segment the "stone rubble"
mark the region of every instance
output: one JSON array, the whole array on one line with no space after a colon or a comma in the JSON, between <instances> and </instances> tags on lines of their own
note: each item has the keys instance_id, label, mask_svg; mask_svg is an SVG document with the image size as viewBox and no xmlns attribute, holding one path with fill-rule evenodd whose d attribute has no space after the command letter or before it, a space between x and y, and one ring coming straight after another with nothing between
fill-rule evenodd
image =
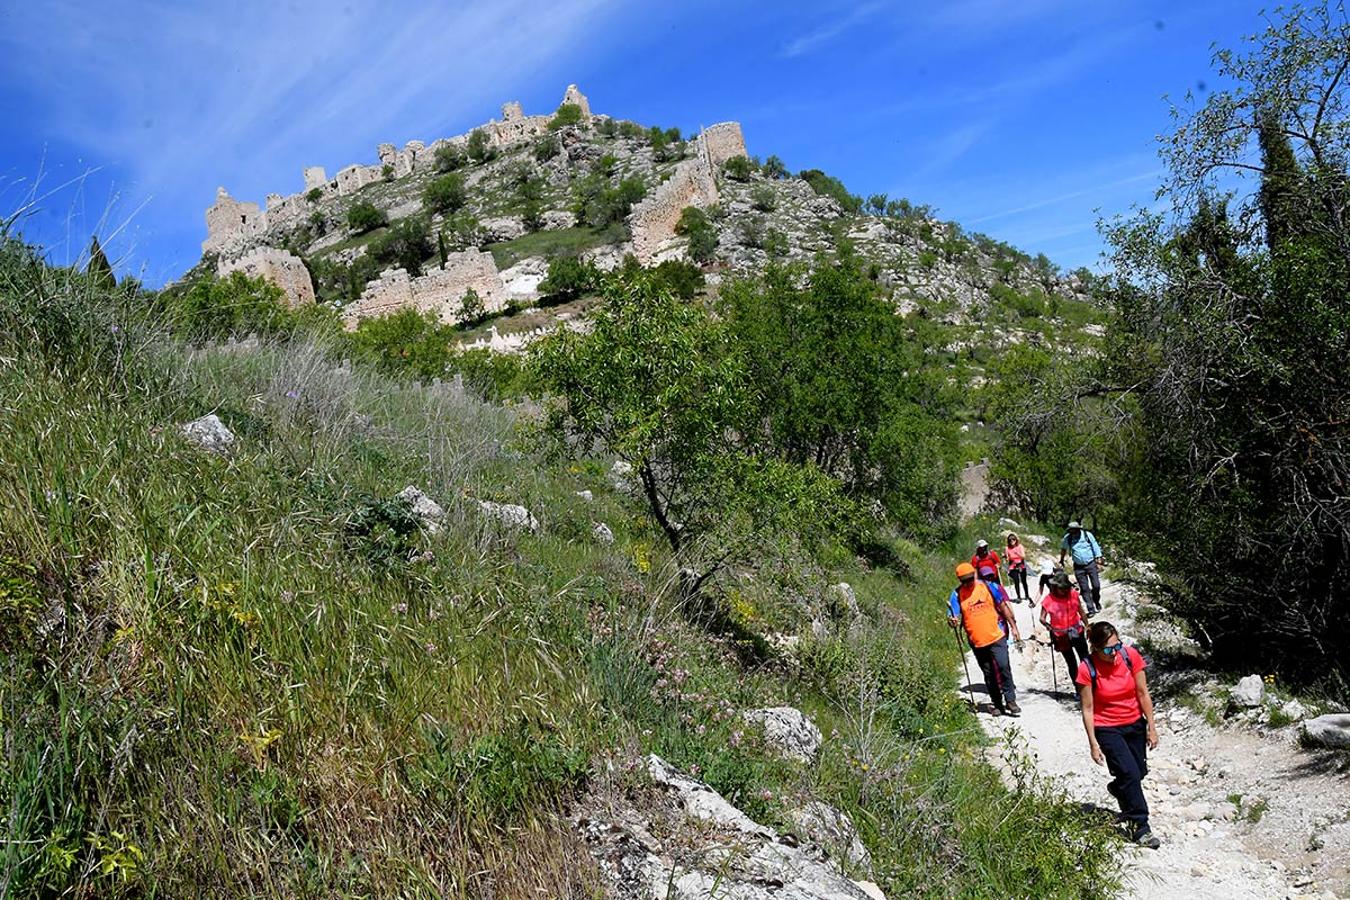
<instances>
[{"instance_id":1,"label":"stone rubble","mask_svg":"<svg viewBox=\"0 0 1350 900\"><path fill-rule=\"evenodd\" d=\"M229 454L236 442L236 437L223 423L216 414L212 413L181 425L180 429L187 440L204 450L221 455Z\"/></svg>"}]
</instances>

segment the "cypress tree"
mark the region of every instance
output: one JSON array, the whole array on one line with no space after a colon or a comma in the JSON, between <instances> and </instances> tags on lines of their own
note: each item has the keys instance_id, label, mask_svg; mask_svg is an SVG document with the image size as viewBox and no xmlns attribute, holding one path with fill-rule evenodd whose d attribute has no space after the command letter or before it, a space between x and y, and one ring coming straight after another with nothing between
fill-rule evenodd
<instances>
[{"instance_id":1,"label":"cypress tree","mask_svg":"<svg viewBox=\"0 0 1350 900\"><path fill-rule=\"evenodd\" d=\"M116 279L114 271L96 236L92 236L86 272L97 287L110 288L116 286Z\"/></svg>"},{"instance_id":2,"label":"cypress tree","mask_svg":"<svg viewBox=\"0 0 1350 900\"><path fill-rule=\"evenodd\" d=\"M1263 171L1258 201L1267 232L1267 244L1273 254L1291 238L1307 233L1307 217L1313 214L1312 204L1307 202L1305 178L1286 133L1280 115L1271 108L1259 112L1258 135Z\"/></svg>"}]
</instances>

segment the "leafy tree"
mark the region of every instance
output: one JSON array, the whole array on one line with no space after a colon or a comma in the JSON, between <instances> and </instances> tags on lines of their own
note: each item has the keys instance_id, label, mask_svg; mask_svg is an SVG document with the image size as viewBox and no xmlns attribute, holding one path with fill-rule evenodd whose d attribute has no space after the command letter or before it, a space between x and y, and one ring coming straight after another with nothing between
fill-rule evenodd
<instances>
[{"instance_id":1,"label":"leafy tree","mask_svg":"<svg viewBox=\"0 0 1350 900\"><path fill-rule=\"evenodd\" d=\"M395 174L394 165L385 163L381 168L381 178L386 181L393 181Z\"/></svg>"},{"instance_id":2,"label":"leafy tree","mask_svg":"<svg viewBox=\"0 0 1350 900\"><path fill-rule=\"evenodd\" d=\"M840 479L853 497L879 499L906 529L919 534L947 520L954 509L957 444L944 382L925 361L928 339L895 314L853 256L844 256L831 264L822 260L807 278L799 268L771 268L762 279L737 281L723 287L720 311L747 360L747 373L761 421L755 432L760 447L794 464L810 464Z\"/></svg>"},{"instance_id":3,"label":"leafy tree","mask_svg":"<svg viewBox=\"0 0 1350 900\"><path fill-rule=\"evenodd\" d=\"M582 222L594 228L602 228L613 223L622 222L628 215L633 205L646 195L646 187L643 181L635 176L624 178L613 186L597 173L588 176L580 181L576 189L575 211Z\"/></svg>"},{"instance_id":4,"label":"leafy tree","mask_svg":"<svg viewBox=\"0 0 1350 900\"><path fill-rule=\"evenodd\" d=\"M455 328L439 323L432 314L406 309L382 317L363 319L355 330L344 338L354 357L365 361L384 373L398 377L427 380L444 375L452 355L451 346L456 336Z\"/></svg>"},{"instance_id":5,"label":"leafy tree","mask_svg":"<svg viewBox=\"0 0 1350 900\"><path fill-rule=\"evenodd\" d=\"M888 196L884 193L870 195L867 199L865 210L871 215L876 216L883 216L886 212L888 201Z\"/></svg>"},{"instance_id":6,"label":"leafy tree","mask_svg":"<svg viewBox=\"0 0 1350 900\"><path fill-rule=\"evenodd\" d=\"M530 365L551 397L543 431L559 454L593 446L631 462L649 512L686 572L681 579L685 597L696 598L703 583L728 561L751 551L766 529L789 527L808 539L844 526L848 505L839 497L836 484L811 467L793 465L746 451L736 438L748 415L745 366L730 349L726 328L704 310L656 287L649 272L622 272L605 286L606 300L587 335L562 329L535 344Z\"/></svg>"},{"instance_id":7,"label":"leafy tree","mask_svg":"<svg viewBox=\"0 0 1350 900\"><path fill-rule=\"evenodd\" d=\"M766 224L762 216L748 216L741 220L739 227L739 236L741 241L745 246L758 249L763 247L765 236Z\"/></svg>"},{"instance_id":8,"label":"leafy tree","mask_svg":"<svg viewBox=\"0 0 1350 900\"><path fill-rule=\"evenodd\" d=\"M799 177L808 182L817 195L830 197L840 204L845 211L857 214L862 210L862 199L850 193L841 181L817 169L810 169L799 172Z\"/></svg>"},{"instance_id":9,"label":"leafy tree","mask_svg":"<svg viewBox=\"0 0 1350 900\"><path fill-rule=\"evenodd\" d=\"M434 253L430 237L430 230L427 220L416 215L398 221L386 233L372 243L367 251L367 255L382 264L395 263L414 276L421 274L423 261Z\"/></svg>"},{"instance_id":10,"label":"leafy tree","mask_svg":"<svg viewBox=\"0 0 1350 900\"><path fill-rule=\"evenodd\" d=\"M788 176L788 170L781 158L775 155L770 155L764 162L761 170L766 177L776 180L783 179Z\"/></svg>"},{"instance_id":11,"label":"leafy tree","mask_svg":"<svg viewBox=\"0 0 1350 900\"><path fill-rule=\"evenodd\" d=\"M346 220L349 228L356 234L366 233L387 224L387 218L384 212L374 206L371 202L362 200L355 203L347 210Z\"/></svg>"},{"instance_id":12,"label":"leafy tree","mask_svg":"<svg viewBox=\"0 0 1350 900\"><path fill-rule=\"evenodd\" d=\"M689 242L688 252L691 259L701 263L709 262L714 258L718 244L717 231L703 210L697 207L690 206L683 209L675 228L675 234L686 236Z\"/></svg>"},{"instance_id":13,"label":"leafy tree","mask_svg":"<svg viewBox=\"0 0 1350 900\"><path fill-rule=\"evenodd\" d=\"M555 304L569 301L595 289L598 285L599 277L596 268L575 255L556 256L549 260L548 273L538 288L545 304Z\"/></svg>"},{"instance_id":14,"label":"leafy tree","mask_svg":"<svg viewBox=\"0 0 1350 900\"><path fill-rule=\"evenodd\" d=\"M211 277L198 280L180 290L168 291L160 298L166 309L166 317L174 331L192 340L226 339L254 333L262 335L278 335L288 333L296 325L296 318L287 305L281 289L267 279L246 277L242 272L235 272L224 278Z\"/></svg>"},{"instance_id":15,"label":"leafy tree","mask_svg":"<svg viewBox=\"0 0 1350 900\"><path fill-rule=\"evenodd\" d=\"M473 288L469 288L462 298L457 311L458 320L463 325L475 324L481 321L486 314L486 307L479 294Z\"/></svg>"},{"instance_id":16,"label":"leafy tree","mask_svg":"<svg viewBox=\"0 0 1350 900\"><path fill-rule=\"evenodd\" d=\"M313 203L319 202L323 197L323 189L316 187L309 190L305 195L308 202Z\"/></svg>"},{"instance_id":17,"label":"leafy tree","mask_svg":"<svg viewBox=\"0 0 1350 900\"><path fill-rule=\"evenodd\" d=\"M540 229L543 225L544 192L545 184L531 169L522 167L516 174L515 183L516 204L522 215L523 221L527 229L532 232Z\"/></svg>"},{"instance_id":18,"label":"leafy tree","mask_svg":"<svg viewBox=\"0 0 1350 900\"><path fill-rule=\"evenodd\" d=\"M481 129L475 129L470 135L466 144L466 150L469 159L476 163L482 163L492 159L496 156L496 151L490 144L487 134Z\"/></svg>"},{"instance_id":19,"label":"leafy tree","mask_svg":"<svg viewBox=\"0 0 1350 900\"><path fill-rule=\"evenodd\" d=\"M307 223L312 233L316 236L322 236L327 233L328 227L328 216L321 210L313 210L307 218Z\"/></svg>"},{"instance_id":20,"label":"leafy tree","mask_svg":"<svg viewBox=\"0 0 1350 900\"><path fill-rule=\"evenodd\" d=\"M464 177L458 173L449 173L435 178L428 183L423 194L423 206L429 213L453 213L463 208L467 201L467 192Z\"/></svg>"},{"instance_id":21,"label":"leafy tree","mask_svg":"<svg viewBox=\"0 0 1350 900\"><path fill-rule=\"evenodd\" d=\"M705 276L698 266L679 260L666 260L657 265L652 271L653 283L658 289L667 290L680 299L691 300L704 288L706 281Z\"/></svg>"},{"instance_id":22,"label":"leafy tree","mask_svg":"<svg viewBox=\"0 0 1350 900\"><path fill-rule=\"evenodd\" d=\"M748 181L755 171L753 163L745 155L739 155L726 160L723 164L723 170L729 178L739 181Z\"/></svg>"},{"instance_id":23,"label":"leafy tree","mask_svg":"<svg viewBox=\"0 0 1350 900\"><path fill-rule=\"evenodd\" d=\"M444 225L441 234L446 240L449 247L454 250L459 251L480 246L485 239L481 224L478 219L466 211L462 210L443 219Z\"/></svg>"},{"instance_id":24,"label":"leafy tree","mask_svg":"<svg viewBox=\"0 0 1350 900\"><path fill-rule=\"evenodd\" d=\"M462 168L467 163L467 157L465 151L458 147L450 144L444 144L435 150L433 156L434 167L437 172L446 173Z\"/></svg>"},{"instance_id":25,"label":"leafy tree","mask_svg":"<svg viewBox=\"0 0 1350 900\"><path fill-rule=\"evenodd\" d=\"M549 130L556 131L565 127L574 126L582 124L584 119L583 111L579 105L570 103L561 104L548 124Z\"/></svg>"},{"instance_id":26,"label":"leafy tree","mask_svg":"<svg viewBox=\"0 0 1350 900\"><path fill-rule=\"evenodd\" d=\"M101 246L96 236L92 236L86 272L97 287L104 288L116 287L116 278L113 268Z\"/></svg>"}]
</instances>

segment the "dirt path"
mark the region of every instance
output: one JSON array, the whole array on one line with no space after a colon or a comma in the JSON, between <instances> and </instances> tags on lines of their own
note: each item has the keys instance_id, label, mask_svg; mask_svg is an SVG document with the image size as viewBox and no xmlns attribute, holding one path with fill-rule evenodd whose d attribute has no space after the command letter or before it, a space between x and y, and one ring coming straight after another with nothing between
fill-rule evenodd
<instances>
[{"instance_id":1,"label":"dirt path","mask_svg":"<svg viewBox=\"0 0 1350 900\"><path fill-rule=\"evenodd\" d=\"M1171 703L1158 703L1160 746L1150 754L1151 771L1144 784L1154 831L1164 843L1160 851L1129 849L1125 897L1234 900L1301 897L1350 897L1350 781L1324 758L1300 749L1292 739L1292 728L1283 736L1263 736L1243 730L1211 726L1200 716ZM1051 650L1046 633L1033 620L1039 613L1022 604L1015 607L1023 637L1038 636L1012 659L1023 715L1019 718L979 716L986 731L1000 740L992 750L1002 763L1019 743L1035 755L1038 771L1060 784L1071 798L1115 811L1118 807L1105 789L1109 775L1091 761L1076 701L1061 658ZM1103 616L1148 654L1148 643L1135 634L1135 594L1126 586L1103 583ZM983 681L972 657L967 658L973 682ZM974 697L985 708L989 707L980 682ZM1057 670L1060 695L1053 690L1052 656ZM1246 815L1238 814L1237 796Z\"/></svg>"}]
</instances>

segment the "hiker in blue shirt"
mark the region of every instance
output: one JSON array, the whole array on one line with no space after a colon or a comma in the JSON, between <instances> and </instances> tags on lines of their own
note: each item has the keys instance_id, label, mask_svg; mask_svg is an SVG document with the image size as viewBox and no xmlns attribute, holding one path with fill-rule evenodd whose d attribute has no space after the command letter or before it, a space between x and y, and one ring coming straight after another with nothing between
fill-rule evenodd
<instances>
[{"instance_id":1,"label":"hiker in blue shirt","mask_svg":"<svg viewBox=\"0 0 1350 900\"><path fill-rule=\"evenodd\" d=\"M1069 521L1067 532L1061 542L1060 566L1064 567L1066 556L1072 555L1074 573L1081 597L1087 606L1089 614L1094 615L1101 610L1099 570L1104 561L1100 546L1094 535L1085 529L1076 521Z\"/></svg>"}]
</instances>

